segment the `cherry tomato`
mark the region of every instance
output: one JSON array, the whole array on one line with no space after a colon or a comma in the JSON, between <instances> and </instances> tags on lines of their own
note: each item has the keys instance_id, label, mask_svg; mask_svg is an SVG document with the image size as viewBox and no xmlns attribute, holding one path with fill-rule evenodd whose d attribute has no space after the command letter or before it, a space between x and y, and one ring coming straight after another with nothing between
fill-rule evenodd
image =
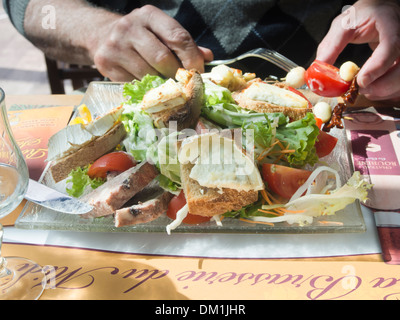
<instances>
[{"instance_id":1,"label":"cherry tomato","mask_svg":"<svg viewBox=\"0 0 400 320\"><path fill-rule=\"evenodd\" d=\"M176 219L176 215L179 210L183 207L185 206L186 202L185 196L183 191L181 191L179 195L172 198L168 206L167 213L166 213L168 217L174 220ZM203 216L195 215L188 213L184 220L183 218L183 223L192 224L197 224L209 221L212 218Z\"/></svg>"},{"instance_id":2,"label":"cherry tomato","mask_svg":"<svg viewBox=\"0 0 400 320\"><path fill-rule=\"evenodd\" d=\"M337 143L338 140L339 139L321 130L317 138L317 140L315 144L316 152L319 158L329 155L335 147Z\"/></svg>"},{"instance_id":3,"label":"cherry tomato","mask_svg":"<svg viewBox=\"0 0 400 320\"><path fill-rule=\"evenodd\" d=\"M305 76L306 82L311 91L321 96L326 97L336 97L340 96L346 92L350 88L351 82L345 81L340 77L339 73L339 69L334 66L324 62L317 60L316 59L306 71Z\"/></svg>"},{"instance_id":4,"label":"cherry tomato","mask_svg":"<svg viewBox=\"0 0 400 320\"><path fill-rule=\"evenodd\" d=\"M105 179L108 172L123 172L136 165L135 159L129 154L125 152L121 151L112 152L101 157L94 162L90 167L88 171L89 177L93 179L96 178L100 178Z\"/></svg>"},{"instance_id":5,"label":"cherry tomato","mask_svg":"<svg viewBox=\"0 0 400 320\"><path fill-rule=\"evenodd\" d=\"M307 170L292 168L280 165L270 164L266 163L262 165L262 176L268 187L270 191L286 199L290 199L300 186L304 184L312 172Z\"/></svg>"}]
</instances>

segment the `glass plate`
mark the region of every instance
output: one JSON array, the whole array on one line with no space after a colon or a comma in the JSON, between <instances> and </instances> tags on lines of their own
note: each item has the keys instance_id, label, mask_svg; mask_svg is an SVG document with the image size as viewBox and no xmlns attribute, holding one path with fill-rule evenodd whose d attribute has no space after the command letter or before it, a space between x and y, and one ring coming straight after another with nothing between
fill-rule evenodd
<instances>
[{"instance_id":1,"label":"glass plate","mask_svg":"<svg viewBox=\"0 0 400 320\"><path fill-rule=\"evenodd\" d=\"M220 227L213 221L197 225L190 225L182 224L172 232L177 233L240 233L244 234L271 233L335 233L364 232L366 229L359 202L357 201L334 215L315 218L312 224L304 226L292 225L285 222L277 223L273 226L261 224L247 223L236 219L224 218ZM172 221L164 215L149 223L117 228L114 225L112 216L103 217L94 219L85 219L78 216L59 213L28 202L15 223L16 227L24 229L65 230L100 232L166 232L165 227ZM103 82L91 82L82 102L88 106L94 116L101 114L121 104L123 100L121 83ZM332 130L331 134L339 138L338 143L332 154L323 159L332 167L339 171L343 183L351 176L353 169L351 164L348 144L344 130ZM60 191L65 193L65 181L55 184L47 167L41 178L41 182ZM332 221L332 224L323 223L319 221Z\"/></svg>"}]
</instances>

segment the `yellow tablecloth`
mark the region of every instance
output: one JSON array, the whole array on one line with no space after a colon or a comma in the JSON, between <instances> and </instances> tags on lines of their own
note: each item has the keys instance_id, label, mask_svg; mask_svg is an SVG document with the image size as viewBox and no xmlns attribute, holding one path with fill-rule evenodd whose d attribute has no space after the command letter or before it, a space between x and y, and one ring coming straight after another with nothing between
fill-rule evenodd
<instances>
[{"instance_id":1,"label":"yellow tablecloth","mask_svg":"<svg viewBox=\"0 0 400 320\"><path fill-rule=\"evenodd\" d=\"M160 299L164 300L187 299L236 299L240 300L257 299L400 299L400 294L398 279L399 266L392 266L381 262L379 257L375 255L350 257L291 260L267 259L214 259L173 257L115 253L75 248L64 248L60 247L5 244L2 250L5 256L14 255L27 257L44 266L50 266L48 286L40 299Z\"/></svg>"}]
</instances>

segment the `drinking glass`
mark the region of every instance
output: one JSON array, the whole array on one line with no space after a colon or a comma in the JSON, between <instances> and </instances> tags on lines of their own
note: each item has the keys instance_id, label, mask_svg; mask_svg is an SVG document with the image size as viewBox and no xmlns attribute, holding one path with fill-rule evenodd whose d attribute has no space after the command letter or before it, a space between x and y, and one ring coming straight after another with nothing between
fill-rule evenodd
<instances>
[{"instance_id":1,"label":"drinking glass","mask_svg":"<svg viewBox=\"0 0 400 320\"><path fill-rule=\"evenodd\" d=\"M19 148L15 141L9 124L5 102L5 92L0 88L0 219L14 211L22 201L26 192L29 180L29 175L27 165ZM34 262L28 259L17 257L2 257L1 252L1 246L3 234L3 228L0 223L0 300L34 300L39 298L43 291L46 284L46 278L42 268Z\"/></svg>"}]
</instances>

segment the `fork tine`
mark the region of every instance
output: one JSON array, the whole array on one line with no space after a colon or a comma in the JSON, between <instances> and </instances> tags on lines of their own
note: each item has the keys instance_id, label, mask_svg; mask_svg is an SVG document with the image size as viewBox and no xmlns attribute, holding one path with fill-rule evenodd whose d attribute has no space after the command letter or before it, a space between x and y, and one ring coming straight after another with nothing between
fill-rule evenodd
<instances>
[{"instance_id":1,"label":"fork tine","mask_svg":"<svg viewBox=\"0 0 400 320\"><path fill-rule=\"evenodd\" d=\"M261 51L259 51L259 54L266 58L268 60L272 62L271 60L273 60L278 66L280 65L284 66L287 70L285 71L288 71L298 66L297 64L290 60L286 57L275 51L265 49Z\"/></svg>"},{"instance_id":2,"label":"fork tine","mask_svg":"<svg viewBox=\"0 0 400 320\"><path fill-rule=\"evenodd\" d=\"M297 67L297 64L277 52L276 51L264 48L256 48L246 53L242 54L235 58L223 60L215 60L211 62L206 63L206 65L211 66L216 66L222 64L231 64L237 61L250 57L256 57L264 59L274 64L287 72L293 68Z\"/></svg>"}]
</instances>

